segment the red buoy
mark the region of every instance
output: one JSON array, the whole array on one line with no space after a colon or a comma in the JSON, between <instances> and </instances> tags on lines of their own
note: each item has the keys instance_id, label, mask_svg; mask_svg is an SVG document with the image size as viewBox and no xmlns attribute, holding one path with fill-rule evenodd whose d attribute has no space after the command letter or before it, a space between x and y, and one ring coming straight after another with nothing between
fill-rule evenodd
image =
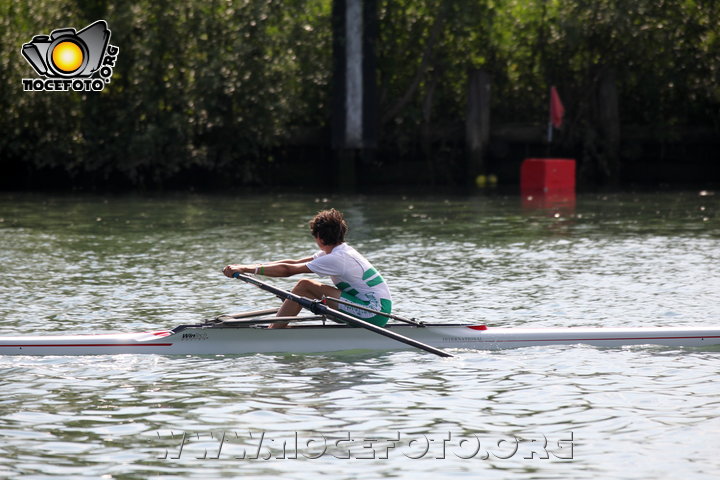
<instances>
[{"instance_id":1,"label":"red buoy","mask_svg":"<svg viewBox=\"0 0 720 480\"><path fill-rule=\"evenodd\" d=\"M575 183L576 161L573 159L551 158L528 158L523 161L521 168L521 194L525 196L529 195L563 193L575 193Z\"/></svg>"}]
</instances>

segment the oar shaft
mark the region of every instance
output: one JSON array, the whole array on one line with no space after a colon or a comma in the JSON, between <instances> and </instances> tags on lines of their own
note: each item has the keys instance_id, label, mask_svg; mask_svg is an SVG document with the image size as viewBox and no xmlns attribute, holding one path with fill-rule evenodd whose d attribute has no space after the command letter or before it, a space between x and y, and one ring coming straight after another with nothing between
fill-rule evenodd
<instances>
[{"instance_id":1,"label":"oar shaft","mask_svg":"<svg viewBox=\"0 0 720 480\"><path fill-rule=\"evenodd\" d=\"M317 300L312 300L275 287L244 274L236 273L232 276L236 278L252 284L281 298L293 301L305 308L316 314L330 316L354 326L361 327L384 336L442 357L452 357L454 356L442 350L404 336L373 324L351 316L331 308Z\"/></svg>"},{"instance_id":2,"label":"oar shaft","mask_svg":"<svg viewBox=\"0 0 720 480\"><path fill-rule=\"evenodd\" d=\"M258 310L253 311L241 312L233 314L227 314L222 316L238 319L244 318L255 317L265 315L269 315L277 313L280 307L274 308Z\"/></svg>"},{"instance_id":3,"label":"oar shaft","mask_svg":"<svg viewBox=\"0 0 720 480\"><path fill-rule=\"evenodd\" d=\"M393 319L420 327L424 327L423 324L415 320L406 318L374 309L369 308L352 302L337 298L331 297L323 296L323 300L332 301L365 311L373 313L383 316L387 318Z\"/></svg>"},{"instance_id":4,"label":"oar shaft","mask_svg":"<svg viewBox=\"0 0 720 480\"><path fill-rule=\"evenodd\" d=\"M234 273L233 277L245 281L273 294L284 300L289 299L299 304L312 312L318 314L313 309L313 300L309 299L281 289L268 284L248 275L238 273Z\"/></svg>"},{"instance_id":5,"label":"oar shaft","mask_svg":"<svg viewBox=\"0 0 720 480\"><path fill-rule=\"evenodd\" d=\"M442 350L393 332L384 328L333 309L319 302L313 302L314 306L313 312L317 314L323 314L332 316L351 325L358 326L393 339L437 355L443 357L451 357L454 356Z\"/></svg>"}]
</instances>

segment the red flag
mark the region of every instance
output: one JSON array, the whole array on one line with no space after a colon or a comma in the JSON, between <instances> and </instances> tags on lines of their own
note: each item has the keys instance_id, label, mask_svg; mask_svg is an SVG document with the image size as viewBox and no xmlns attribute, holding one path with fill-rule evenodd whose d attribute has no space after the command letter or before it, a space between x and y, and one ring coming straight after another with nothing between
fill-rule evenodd
<instances>
[{"instance_id":1,"label":"red flag","mask_svg":"<svg viewBox=\"0 0 720 480\"><path fill-rule=\"evenodd\" d=\"M565 110L555 86L552 86L550 93L550 120L552 125L556 128L561 128L565 111Z\"/></svg>"}]
</instances>

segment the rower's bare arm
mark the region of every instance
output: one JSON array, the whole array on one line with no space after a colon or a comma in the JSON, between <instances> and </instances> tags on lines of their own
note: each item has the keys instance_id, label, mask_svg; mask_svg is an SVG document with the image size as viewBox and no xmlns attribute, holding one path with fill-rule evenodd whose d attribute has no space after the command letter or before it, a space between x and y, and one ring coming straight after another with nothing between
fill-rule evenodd
<instances>
[{"instance_id":1,"label":"rower's bare arm","mask_svg":"<svg viewBox=\"0 0 720 480\"><path fill-rule=\"evenodd\" d=\"M273 277L287 277L302 273L313 273L307 266L307 262L303 263L286 263L274 262L265 264L251 264L247 265L237 264L228 265L223 270L223 274L228 277L232 277L234 273L254 274L258 273L262 275Z\"/></svg>"},{"instance_id":2,"label":"rower's bare arm","mask_svg":"<svg viewBox=\"0 0 720 480\"><path fill-rule=\"evenodd\" d=\"M313 273L307 266L307 263L298 264L282 263L276 263L274 264L261 265L262 274L271 277L287 277L304 273Z\"/></svg>"},{"instance_id":3,"label":"rower's bare arm","mask_svg":"<svg viewBox=\"0 0 720 480\"><path fill-rule=\"evenodd\" d=\"M263 265L286 264L305 264L309 262L314 258L311 257L307 257L309 258L297 259L288 259L276 261L268 262L263 262Z\"/></svg>"}]
</instances>

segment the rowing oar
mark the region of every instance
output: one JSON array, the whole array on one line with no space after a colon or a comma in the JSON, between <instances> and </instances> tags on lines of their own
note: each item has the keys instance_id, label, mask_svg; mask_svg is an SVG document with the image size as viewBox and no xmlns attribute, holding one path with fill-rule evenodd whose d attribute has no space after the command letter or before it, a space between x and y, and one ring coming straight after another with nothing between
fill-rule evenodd
<instances>
[{"instance_id":1,"label":"rowing oar","mask_svg":"<svg viewBox=\"0 0 720 480\"><path fill-rule=\"evenodd\" d=\"M442 350L396 333L384 328L354 317L329 307L318 300L312 300L275 287L245 274L235 273L233 277L254 285L277 296L282 299L294 301L310 311L318 315L325 315L337 319L350 325L363 328L406 344L426 351L442 357L453 357L453 355Z\"/></svg>"},{"instance_id":2,"label":"rowing oar","mask_svg":"<svg viewBox=\"0 0 720 480\"><path fill-rule=\"evenodd\" d=\"M420 322L415 319L408 319L403 317L362 306L355 303L332 297L328 297L323 294L323 304L327 301L331 301L353 307L354 308L373 313L377 315L383 316L390 319L394 319L414 326L423 328L426 326L421 322Z\"/></svg>"}]
</instances>

